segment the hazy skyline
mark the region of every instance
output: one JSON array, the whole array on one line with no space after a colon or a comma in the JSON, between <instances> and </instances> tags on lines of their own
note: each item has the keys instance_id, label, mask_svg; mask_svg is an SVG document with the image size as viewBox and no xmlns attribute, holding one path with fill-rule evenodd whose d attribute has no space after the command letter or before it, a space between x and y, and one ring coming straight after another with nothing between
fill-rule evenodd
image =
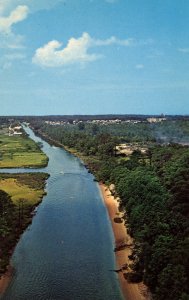
<instances>
[{"instance_id":1,"label":"hazy skyline","mask_svg":"<svg viewBox=\"0 0 189 300\"><path fill-rule=\"evenodd\" d=\"M189 114L189 18L189 2L185 0L93 0L5 0L0 0L0 115L34 115L57 114L162 114Z\"/></svg>"}]
</instances>

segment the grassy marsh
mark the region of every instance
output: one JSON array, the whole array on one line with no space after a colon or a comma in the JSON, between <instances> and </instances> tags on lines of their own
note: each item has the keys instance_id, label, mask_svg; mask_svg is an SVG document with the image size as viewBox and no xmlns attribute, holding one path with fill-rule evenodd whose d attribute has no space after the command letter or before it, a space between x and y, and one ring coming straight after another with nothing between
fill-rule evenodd
<instances>
[{"instance_id":1,"label":"grassy marsh","mask_svg":"<svg viewBox=\"0 0 189 300\"><path fill-rule=\"evenodd\" d=\"M9 259L11 255L11 249L13 249L18 240L20 235L31 222L32 220L32 212L34 209L40 202L45 194L45 184L47 179L49 175L45 173L9 174L5 174L1 173L0 176L0 276L5 272L6 268L9 263Z\"/></svg>"},{"instance_id":2,"label":"grassy marsh","mask_svg":"<svg viewBox=\"0 0 189 300\"><path fill-rule=\"evenodd\" d=\"M48 162L48 157L43 153L38 144L37 144L27 136L26 135L18 136L12 136L4 135L0 134L0 168L11 168L32 167L36 167L38 168L46 166Z\"/></svg>"}]
</instances>

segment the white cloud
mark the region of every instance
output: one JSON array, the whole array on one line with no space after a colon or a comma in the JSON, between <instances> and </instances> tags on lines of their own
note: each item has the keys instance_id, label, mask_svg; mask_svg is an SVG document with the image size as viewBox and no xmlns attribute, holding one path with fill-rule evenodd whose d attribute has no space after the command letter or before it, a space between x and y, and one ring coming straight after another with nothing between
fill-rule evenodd
<instances>
[{"instance_id":1,"label":"white cloud","mask_svg":"<svg viewBox=\"0 0 189 300\"><path fill-rule=\"evenodd\" d=\"M29 0L0 0L0 48L8 48L12 49L19 48L23 48L22 43L23 37L17 34L13 33L13 28L14 24L15 24L22 21L27 18L29 12L33 13L40 10L46 9L50 9L57 5L58 3L65 2L65 0L39 0L35 1Z\"/></svg>"},{"instance_id":2,"label":"white cloud","mask_svg":"<svg viewBox=\"0 0 189 300\"><path fill-rule=\"evenodd\" d=\"M73 38L69 39L67 46L61 50L62 45L60 42L55 40L51 41L42 47L37 49L33 58L33 63L46 67L59 67L76 63L84 63L94 61L102 57L102 55L91 53L87 53L90 48L102 46L117 45L128 46L132 45L133 41L132 39L124 40L120 40L115 37L110 38L105 40L99 40L91 38L88 33L83 33L81 37L77 39Z\"/></svg>"},{"instance_id":3,"label":"white cloud","mask_svg":"<svg viewBox=\"0 0 189 300\"><path fill-rule=\"evenodd\" d=\"M24 5L20 5L10 11L8 7L12 4L12 0L0 0L0 48L18 49L23 48L23 37L20 35L14 33L13 30L13 26L27 18L29 12L29 8L28 7Z\"/></svg>"},{"instance_id":4,"label":"white cloud","mask_svg":"<svg viewBox=\"0 0 189 300\"><path fill-rule=\"evenodd\" d=\"M13 9L19 5L25 5L29 7L30 8L30 12L33 12L44 9L50 9L62 2L63 3L67 0L0 0L0 15L5 14L6 12L6 14L10 13Z\"/></svg>"},{"instance_id":5,"label":"white cloud","mask_svg":"<svg viewBox=\"0 0 189 300\"><path fill-rule=\"evenodd\" d=\"M189 48L180 48L177 50L183 53L189 53Z\"/></svg>"},{"instance_id":6,"label":"white cloud","mask_svg":"<svg viewBox=\"0 0 189 300\"><path fill-rule=\"evenodd\" d=\"M91 44L92 39L90 37L87 33L84 33L81 37L77 39L73 38L70 39L67 45L64 49L60 50L56 50L61 48L62 44L59 42L55 40L51 41L47 44L41 48L37 49L35 55L33 59L33 62L40 65L48 67L57 67L70 64L77 63L83 63L91 61L93 61L99 58L99 56L95 54L88 54L87 51Z\"/></svg>"},{"instance_id":7,"label":"white cloud","mask_svg":"<svg viewBox=\"0 0 189 300\"><path fill-rule=\"evenodd\" d=\"M13 10L8 17L0 17L0 32L4 34L11 34L12 25L22 21L27 17L29 10L27 6L17 6L16 9Z\"/></svg>"}]
</instances>

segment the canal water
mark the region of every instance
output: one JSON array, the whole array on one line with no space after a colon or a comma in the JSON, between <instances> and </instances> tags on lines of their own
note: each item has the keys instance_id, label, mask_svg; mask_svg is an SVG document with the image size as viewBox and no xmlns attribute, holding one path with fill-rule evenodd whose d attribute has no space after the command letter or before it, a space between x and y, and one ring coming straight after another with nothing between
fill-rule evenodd
<instances>
[{"instance_id":1,"label":"canal water","mask_svg":"<svg viewBox=\"0 0 189 300\"><path fill-rule=\"evenodd\" d=\"M93 181L93 175L89 173L80 160L59 147L55 147L50 145L35 135L31 129L25 128L30 137L37 142L42 142L43 146L43 150L49 158L48 167L39 170L51 174L46 185L47 194L39 206L31 224L23 234L15 249L11 262L15 270L12 280L7 290L1 300L78 300L121 300L123 299L120 289L117 274L112 271L115 267L113 236L111 225L97 183ZM1 169L1 172L38 172L39 169Z\"/></svg>"}]
</instances>

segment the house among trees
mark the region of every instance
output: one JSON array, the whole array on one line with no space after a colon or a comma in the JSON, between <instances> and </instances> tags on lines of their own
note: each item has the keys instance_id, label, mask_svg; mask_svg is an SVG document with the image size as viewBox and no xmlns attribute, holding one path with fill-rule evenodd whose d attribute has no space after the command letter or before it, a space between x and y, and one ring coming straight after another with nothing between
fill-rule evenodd
<instances>
[{"instance_id":1,"label":"house among trees","mask_svg":"<svg viewBox=\"0 0 189 300\"><path fill-rule=\"evenodd\" d=\"M16 136L21 135L22 135L22 131L19 131L23 128L20 126L11 127L11 124L9 127L9 136L13 136L18 135Z\"/></svg>"}]
</instances>

